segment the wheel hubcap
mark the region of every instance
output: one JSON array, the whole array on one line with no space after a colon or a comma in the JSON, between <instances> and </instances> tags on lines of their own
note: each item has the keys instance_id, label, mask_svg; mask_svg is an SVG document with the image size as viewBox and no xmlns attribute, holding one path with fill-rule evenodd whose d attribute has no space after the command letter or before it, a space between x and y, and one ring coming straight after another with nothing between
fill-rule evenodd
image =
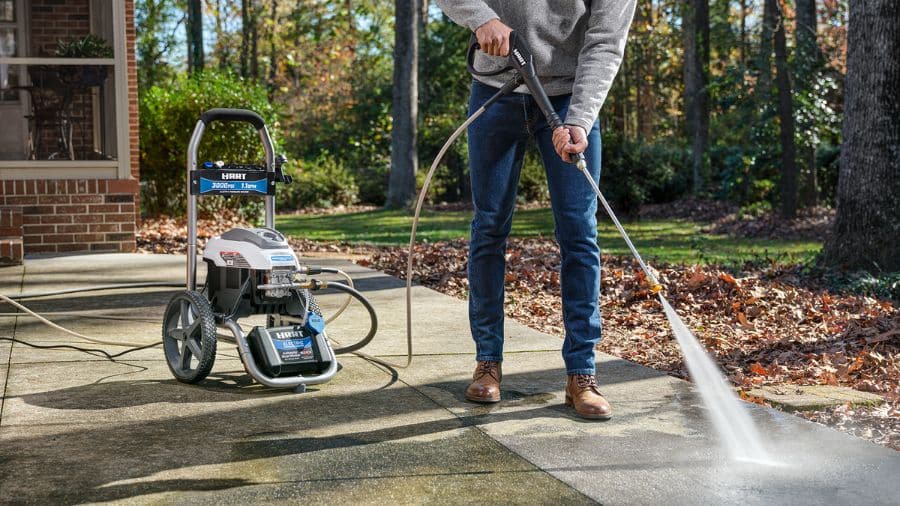
<instances>
[{"instance_id":1,"label":"wheel hubcap","mask_svg":"<svg viewBox=\"0 0 900 506\"><path fill-rule=\"evenodd\" d=\"M183 372L187 373L193 370L191 366L193 360L199 362L202 352L200 320L197 317L195 308L189 302L182 300L180 304L178 313L171 316L167 326L166 336L170 341L170 353L167 354L171 363Z\"/></svg>"}]
</instances>

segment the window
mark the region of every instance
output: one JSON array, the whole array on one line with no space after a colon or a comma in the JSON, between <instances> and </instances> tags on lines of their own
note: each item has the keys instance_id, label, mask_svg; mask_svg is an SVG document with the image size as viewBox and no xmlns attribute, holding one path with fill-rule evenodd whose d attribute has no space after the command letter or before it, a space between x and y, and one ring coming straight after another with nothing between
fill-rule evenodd
<instances>
[{"instance_id":1,"label":"window","mask_svg":"<svg viewBox=\"0 0 900 506\"><path fill-rule=\"evenodd\" d=\"M38 172L28 173L28 169L59 169L59 177L127 177L130 173L128 146L128 106L126 77L124 0L0 0L0 120L4 128L0 129L0 179L38 176Z\"/></svg>"},{"instance_id":2,"label":"window","mask_svg":"<svg viewBox=\"0 0 900 506\"><path fill-rule=\"evenodd\" d=\"M20 29L17 22L16 7L16 0L0 0L0 57L17 56L17 46L16 42ZM7 91L18 82L14 69L10 69L8 65L4 65L0 64L0 102L17 102L18 98L17 94L13 92Z\"/></svg>"}]
</instances>

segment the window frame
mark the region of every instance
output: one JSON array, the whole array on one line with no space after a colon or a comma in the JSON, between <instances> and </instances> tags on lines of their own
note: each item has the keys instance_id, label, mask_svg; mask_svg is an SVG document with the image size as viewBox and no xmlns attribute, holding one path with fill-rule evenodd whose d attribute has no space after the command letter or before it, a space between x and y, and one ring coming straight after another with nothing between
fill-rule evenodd
<instances>
[{"instance_id":1,"label":"window frame","mask_svg":"<svg viewBox=\"0 0 900 506\"><path fill-rule=\"evenodd\" d=\"M0 57L0 62L12 65L102 65L112 66L115 83L115 115L117 160L0 160L0 180L45 179L131 179L131 162L130 139L128 78L126 34L125 0L113 0L111 4L113 24L113 58L68 58L46 57ZM24 2L18 0L17 7L23 8L18 17L25 19L25 34L29 33L28 20L24 13Z\"/></svg>"}]
</instances>

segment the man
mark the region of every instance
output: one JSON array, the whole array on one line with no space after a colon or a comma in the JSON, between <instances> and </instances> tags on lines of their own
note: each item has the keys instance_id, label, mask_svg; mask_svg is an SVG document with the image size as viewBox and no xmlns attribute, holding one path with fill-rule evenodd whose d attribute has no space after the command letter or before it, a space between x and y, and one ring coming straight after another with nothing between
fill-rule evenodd
<instances>
[{"instance_id":1,"label":"man","mask_svg":"<svg viewBox=\"0 0 900 506\"><path fill-rule=\"evenodd\" d=\"M470 327L477 349L475 373L465 395L469 401L485 403L499 402L503 343L505 254L520 172L528 140L533 139L540 151L547 176L561 258L561 289L565 335L562 352L567 371L566 402L583 418L608 419L612 410L596 386L594 349L602 336L599 308L600 262L596 225L597 198L581 174L569 161L571 154L584 152L593 179L599 182L601 146L597 116L620 65L636 0L437 0L440 7L455 22L474 31L483 52L476 56L475 65L480 71L504 67L512 29L532 51L536 70L553 106L566 125L552 131L524 85L494 104L467 129L474 209L468 266ZM511 78L510 74L474 78L469 107L470 115Z\"/></svg>"}]
</instances>

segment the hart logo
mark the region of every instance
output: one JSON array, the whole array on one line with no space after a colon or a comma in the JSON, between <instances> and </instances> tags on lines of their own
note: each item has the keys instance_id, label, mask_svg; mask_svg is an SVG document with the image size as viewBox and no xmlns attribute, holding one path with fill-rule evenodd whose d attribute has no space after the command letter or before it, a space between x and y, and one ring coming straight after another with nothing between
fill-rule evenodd
<instances>
[{"instance_id":1,"label":"hart logo","mask_svg":"<svg viewBox=\"0 0 900 506\"><path fill-rule=\"evenodd\" d=\"M274 332L274 338L283 340L296 338L303 336L299 332L293 331L284 331L280 332Z\"/></svg>"},{"instance_id":2,"label":"hart logo","mask_svg":"<svg viewBox=\"0 0 900 506\"><path fill-rule=\"evenodd\" d=\"M221 175L221 179L224 180L245 180L246 178L246 174L240 173L222 173Z\"/></svg>"},{"instance_id":3,"label":"hart logo","mask_svg":"<svg viewBox=\"0 0 900 506\"><path fill-rule=\"evenodd\" d=\"M518 49L513 49L513 54L516 59L521 66L525 66L526 62L524 58Z\"/></svg>"}]
</instances>

